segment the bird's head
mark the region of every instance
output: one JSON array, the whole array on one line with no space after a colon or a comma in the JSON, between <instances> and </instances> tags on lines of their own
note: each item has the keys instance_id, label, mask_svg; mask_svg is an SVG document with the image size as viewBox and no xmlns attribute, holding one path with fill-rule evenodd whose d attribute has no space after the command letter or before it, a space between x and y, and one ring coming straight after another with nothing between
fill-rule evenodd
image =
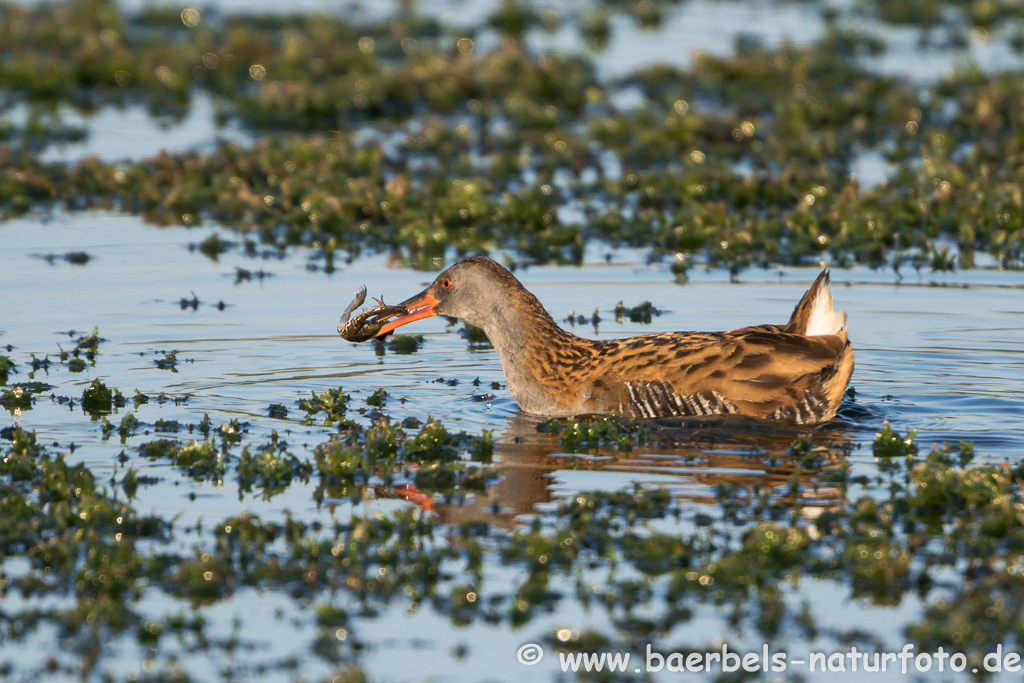
<instances>
[{"instance_id":1,"label":"bird's head","mask_svg":"<svg viewBox=\"0 0 1024 683\"><path fill-rule=\"evenodd\" d=\"M499 309L511 305L510 288L523 288L507 270L488 257L471 257L456 263L438 275L434 282L424 290L398 305L410 311L407 315L394 319L383 326L376 336L382 338L397 328L415 321L438 315L457 318L486 330L489 322L500 318Z\"/></svg>"}]
</instances>

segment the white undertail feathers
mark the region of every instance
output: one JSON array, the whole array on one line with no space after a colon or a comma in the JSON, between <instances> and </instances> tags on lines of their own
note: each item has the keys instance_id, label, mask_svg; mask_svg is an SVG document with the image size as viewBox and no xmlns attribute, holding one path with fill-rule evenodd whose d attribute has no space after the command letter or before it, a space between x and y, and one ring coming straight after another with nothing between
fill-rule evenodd
<instances>
[{"instance_id":1,"label":"white undertail feathers","mask_svg":"<svg viewBox=\"0 0 1024 683\"><path fill-rule=\"evenodd\" d=\"M833 303L827 278L821 281L812 299L805 335L810 336L838 335L846 329L847 319L846 313L842 311L833 311Z\"/></svg>"}]
</instances>

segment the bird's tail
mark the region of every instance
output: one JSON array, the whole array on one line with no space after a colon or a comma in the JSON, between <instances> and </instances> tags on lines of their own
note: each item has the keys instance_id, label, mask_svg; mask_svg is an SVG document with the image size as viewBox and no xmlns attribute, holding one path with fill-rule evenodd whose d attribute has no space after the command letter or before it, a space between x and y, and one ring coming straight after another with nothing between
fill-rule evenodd
<instances>
[{"instance_id":1,"label":"bird's tail","mask_svg":"<svg viewBox=\"0 0 1024 683\"><path fill-rule=\"evenodd\" d=\"M826 270L821 272L797 305L785 329L786 332L806 336L838 335L845 337L847 328L847 317L844 311L833 311L833 303L829 288L829 272Z\"/></svg>"}]
</instances>

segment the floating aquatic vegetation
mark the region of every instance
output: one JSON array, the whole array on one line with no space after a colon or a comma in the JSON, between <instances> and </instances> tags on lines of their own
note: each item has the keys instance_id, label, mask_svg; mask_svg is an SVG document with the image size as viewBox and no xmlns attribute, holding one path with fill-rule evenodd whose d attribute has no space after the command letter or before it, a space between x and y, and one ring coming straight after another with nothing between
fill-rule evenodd
<instances>
[{"instance_id":1,"label":"floating aquatic vegetation","mask_svg":"<svg viewBox=\"0 0 1024 683\"><path fill-rule=\"evenodd\" d=\"M178 364L177 351L174 350L169 352L163 352L163 358L156 359L153 361L157 368L164 370L169 370L176 373Z\"/></svg>"},{"instance_id":2,"label":"floating aquatic vegetation","mask_svg":"<svg viewBox=\"0 0 1024 683\"><path fill-rule=\"evenodd\" d=\"M196 311L201 303L198 298L193 291L191 300L183 297L179 300L178 305L182 311L190 309Z\"/></svg>"},{"instance_id":3,"label":"floating aquatic vegetation","mask_svg":"<svg viewBox=\"0 0 1024 683\"><path fill-rule=\"evenodd\" d=\"M261 269L254 272L244 268L236 267L236 273L235 284L239 284L243 282L247 282L254 279L260 281L273 276L273 273L265 271Z\"/></svg>"},{"instance_id":4,"label":"floating aquatic vegetation","mask_svg":"<svg viewBox=\"0 0 1024 683\"><path fill-rule=\"evenodd\" d=\"M435 269L452 256L512 247L532 261L578 263L591 239L650 248L672 260L671 274L683 280L690 265L716 264L736 275L746 266L825 261L945 270L970 266L973 251L989 251L1006 268L1024 264L1020 191L1020 78L962 70L933 84L910 84L862 71L853 58L878 53L878 43L838 31L818 43L768 49L746 40L732 57L699 56L690 69L653 68L619 83L602 83L585 59L535 54L521 41L484 49L474 33L456 35L415 17L360 29L324 18L237 19L152 7L137 20L107 2L0 8L0 82L6 91L63 102L145 101L157 111L176 111L200 87L221 95L224 118L271 130L294 126L288 135L121 163L48 164L0 142L0 214L102 205L165 223L237 226L246 255L279 255L288 244L321 245L325 266L366 249L386 251L414 267ZM608 615L608 628L549 639L577 652L669 637L705 603L737 629L777 638L792 626L814 631L813 618L781 588L808 580L860 603L926 605L906 634L920 649L963 648L976 664L994 642L1020 642L1024 593L1018 572L1022 533L1020 465L976 464L966 443L926 452L919 436L885 425L873 445L879 472L852 478L842 450L821 448L816 436L799 440L768 464L790 480L779 487L723 485L699 507L665 489L583 492L529 510L512 531L458 518L460 503L486 491L506 463L491 434L453 433L434 420L380 418L401 408L401 390L381 391L354 405L339 387L298 401L298 416L330 427L333 439L308 446L286 428L250 441L245 424L156 420L151 429L166 440L137 444L149 426L132 413L112 419L120 394L99 382L86 390L103 435L129 444L99 487L89 466L73 465L15 425L0 431L0 550L6 561L1 587L19 597L4 613L9 632L56 639L58 674L13 669L24 678L105 676L104 665L132 650L132 639L155 657L148 678L186 679L176 652L225 653L224 677L252 677L254 669L234 669L240 647L259 651L243 634L220 639L207 609L249 590L301 600L315 624L307 652L356 677L360 626L383 610L430 609L455 624L519 624L571 602ZM241 514L184 528L134 510L140 488L155 484L154 467L181 469L199 495L237 477L240 495L309 494L329 511L311 523ZM638 425L577 419L546 427L565 451L622 455L652 441ZM97 363L101 341L96 330L59 357L71 373ZM890 183L851 179L854 159L867 150L891 163ZM21 382L0 394L22 411L49 388ZM511 3L495 20L512 36L538 25ZM188 402L156 391L132 397L144 411ZM22 372L60 372L53 355L18 359ZM617 90L635 87L643 93L636 109L613 105ZM363 514L347 504L374 496L399 498ZM595 42L606 40L612 26L600 8L591 31ZM819 625L824 642L865 637ZM296 408L293 394L272 405L283 420ZM166 370L180 362L173 351L154 363ZM653 3L630 3L627 12L649 12ZM177 303L194 310L201 304L194 294ZM238 280L264 277L241 269Z\"/></svg>"},{"instance_id":5,"label":"floating aquatic vegetation","mask_svg":"<svg viewBox=\"0 0 1024 683\"><path fill-rule=\"evenodd\" d=\"M467 463L461 456L465 453L470 461L489 463L493 449L492 435L470 436L463 432L450 433L438 422L430 420L421 426L419 432L411 437L401 428L385 420L380 420L364 431L354 427L315 449L315 464L321 480L317 496L356 496L373 478L390 487L397 477L410 476L417 487L425 493L447 495L468 491L481 491L496 475L483 467Z\"/></svg>"},{"instance_id":6,"label":"floating aquatic vegetation","mask_svg":"<svg viewBox=\"0 0 1024 683\"><path fill-rule=\"evenodd\" d=\"M202 610L253 586L317 602L316 627L355 638L360 626L340 604L357 605L365 617L398 599L430 608L461 626L475 622L521 624L572 599L613 616L614 633L558 637L568 650L606 642L628 649L631 636L650 642L667 634L703 602L726 609L767 636L791 620L811 619L778 592L778 584L813 578L857 598L892 605L912 590L927 602L926 612L906 633L919 648L954 647L975 661L1017 630L1016 606L1024 603L1024 587L998 559L1014 557L1024 535L1019 482L1024 466L960 464L967 445L935 449L922 461L905 457L906 486L889 488L888 498L838 499L815 517L765 520L761 495L733 497L729 518L698 511L663 488L638 486L630 490L577 492L508 533L471 521L451 526L412 505L388 514L339 516L329 527L295 521L266 522L248 512L218 521L191 546L139 543L145 539L169 538L173 527L159 517L145 517L98 485L85 465L69 466L24 430L14 429L0 454L0 498L11 504L0 518L0 555L30 557L28 571L6 577L5 588L20 591L26 600L58 589L73 597L70 606L45 615L13 609L8 618L28 632L57 619L68 626L60 638L74 638L91 622L115 634L138 630L140 642L161 649L169 633L205 633ZM237 460L240 494L255 487L269 497L315 474L326 487L318 495L361 497L375 481L385 486L413 479L420 490L453 499L490 482L489 468L466 463L486 446L430 420L413 435L383 420L365 431L355 426L318 447L313 464L294 457L279 434L257 447L246 446ZM138 452L148 459L165 460L194 477L219 481L229 475L213 443L147 442ZM170 614L139 616L134 604L157 589L197 610L195 623ZM928 578L938 570L965 578L995 559L994 571L940 588ZM127 468L118 483L130 499L153 480ZM504 572L496 581L491 560L516 568L517 577L510 585ZM969 622L980 632L963 640ZM431 498L417 493L419 505L429 506Z\"/></svg>"},{"instance_id":7,"label":"floating aquatic vegetation","mask_svg":"<svg viewBox=\"0 0 1024 683\"><path fill-rule=\"evenodd\" d=\"M287 451L287 443L280 439L276 431L272 431L270 441L255 448L253 454L248 446L244 447L238 457L237 469L239 484L239 497L255 488L261 489L266 499L284 490L295 478L306 480L313 473L313 468L309 461L301 460Z\"/></svg>"},{"instance_id":8,"label":"floating aquatic vegetation","mask_svg":"<svg viewBox=\"0 0 1024 683\"><path fill-rule=\"evenodd\" d=\"M223 480L226 469L225 456L213 443L206 441L193 441L185 444L171 439L160 439L140 445L137 450L141 456L151 460L166 460L194 479L217 481Z\"/></svg>"},{"instance_id":9,"label":"floating aquatic vegetation","mask_svg":"<svg viewBox=\"0 0 1024 683\"><path fill-rule=\"evenodd\" d=\"M6 384L10 376L8 375L17 373L16 365L6 356L0 355L0 384Z\"/></svg>"},{"instance_id":10,"label":"floating aquatic vegetation","mask_svg":"<svg viewBox=\"0 0 1024 683\"><path fill-rule=\"evenodd\" d=\"M90 362L94 362L100 343L106 340L98 336L98 328L94 328L93 332L89 335L80 336L77 341L74 349L70 354L75 358L79 358L80 354L84 355L86 360ZM69 337L74 337L77 333L73 330L68 333ZM62 351L62 361L66 359Z\"/></svg>"},{"instance_id":11,"label":"floating aquatic vegetation","mask_svg":"<svg viewBox=\"0 0 1024 683\"><path fill-rule=\"evenodd\" d=\"M153 425L154 431L159 432L175 433L181 430L184 427L176 420L168 420L158 419Z\"/></svg>"},{"instance_id":12,"label":"floating aquatic vegetation","mask_svg":"<svg viewBox=\"0 0 1024 683\"><path fill-rule=\"evenodd\" d=\"M740 40L733 56L699 55L689 69L653 65L614 84L601 82L585 58L535 53L514 39L482 52L470 37L410 18L358 29L338 20L281 17L245 24L235 17L150 29L140 43L133 18L92 0L75 0L52 12L12 7L1 22L6 59L0 80L10 91L74 99L84 86L99 101L140 93L169 108L192 88L206 88L237 104L223 115L274 128L341 131L333 135L269 135L248 148L225 143L209 153L166 154L138 163L41 164L31 156L0 148L0 213L11 214L54 202L76 208L100 205L140 214L157 223L194 224L205 220L235 226L274 246L297 243L323 245L329 272L336 248L355 253L362 248L396 250L413 267L434 269L450 256L509 246L535 262L579 263L587 240L595 238L699 258L737 274L746 267L774 263L886 263L891 256L918 250L939 270L971 266L975 249L990 251L1006 268L1024 264L1024 248L1013 172L1020 149L1014 138L1020 78L965 69L922 88L862 69L856 57L879 52L878 40L832 27L818 43L771 47ZM888 182L863 184L851 176L859 154L881 153L893 169ZM495 21L513 34L535 23L530 11L510 2L495 13ZM638 89L643 105L621 111L609 103L620 88ZM418 124L395 136L392 123L416 115ZM348 131L367 124L377 132L357 142ZM954 239L957 248L944 253L933 244L940 236ZM661 12L659 2L629 5L637 13ZM63 53L38 35L64 34ZM588 217L567 222L561 216L566 208ZM223 240L215 234L205 244L212 255ZM51 69L54 59L69 60L67 71ZM537 181L522 182L523 163ZM685 266L672 271L684 280Z\"/></svg>"},{"instance_id":13,"label":"floating aquatic vegetation","mask_svg":"<svg viewBox=\"0 0 1024 683\"><path fill-rule=\"evenodd\" d=\"M531 8L518 0L502 0L497 7L493 10L488 19L488 24L504 34L520 42L529 28L541 25L541 16Z\"/></svg>"},{"instance_id":14,"label":"floating aquatic vegetation","mask_svg":"<svg viewBox=\"0 0 1024 683\"><path fill-rule=\"evenodd\" d=\"M310 399L302 399L298 401L299 408L307 412L307 421L311 421L322 411L325 415L325 423L329 425L338 422L344 422L347 407L350 397L341 387L328 389L320 394L312 390Z\"/></svg>"},{"instance_id":15,"label":"floating aquatic vegetation","mask_svg":"<svg viewBox=\"0 0 1024 683\"><path fill-rule=\"evenodd\" d=\"M131 413L127 413L122 419L119 426L115 427L105 416L101 420L101 429L104 439L108 438L115 430L119 435L121 444L125 444L129 438L136 434L141 424L137 417Z\"/></svg>"},{"instance_id":16,"label":"floating aquatic vegetation","mask_svg":"<svg viewBox=\"0 0 1024 683\"><path fill-rule=\"evenodd\" d=\"M89 254L83 251L67 252L63 257L65 261L73 265L86 265L92 258Z\"/></svg>"},{"instance_id":17,"label":"floating aquatic vegetation","mask_svg":"<svg viewBox=\"0 0 1024 683\"><path fill-rule=\"evenodd\" d=\"M406 355L414 353L420 349L426 341L424 335L411 335L399 334L390 336L385 342L387 349L396 354L402 355Z\"/></svg>"},{"instance_id":18,"label":"floating aquatic vegetation","mask_svg":"<svg viewBox=\"0 0 1024 683\"><path fill-rule=\"evenodd\" d=\"M365 401L368 406L379 408L384 407L390 397L390 395L385 389L381 388L374 391Z\"/></svg>"},{"instance_id":19,"label":"floating aquatic vegetation","mask_svg":"<svg viewBox=\"0 0 1024 683\"><path fill-rule=\"evenodd\" d=\"M40 256L44 260L52 266L59 258L72 265L85 265L93 258L86 252L82 251L66 252L63 256L58 257L58 255L52 253Z\"/></svg>"},{"instance_id":20,"label":"floating aquatic vegetation","mask_svg":"<svg viewBox=\"0 0 1024 683\"><path fill-rule=\"evenodd\" d=\"M215 232L197 245L190 245L190 249L196 249L216 263L220 255L235 245L232 243L222 239L219 234Z\"/></svg>"},{"instance_id":21,"label":"floating aquatic vegetation","mask_svg":"<svg viewBox=\"0 0 1024 683\"><path fill-rule=\"evenodd\" d=\"M96 379L82 392L81 403L82 410L90 415L93 419L97 419L101 416L110 414L116 408L124 407L126 402L119 389L109 389L100 379Z\"/></svg>"},{"instance_id":22,"label":"floating aquatic vegetation","mask_svg":"<svg viewBox=\"0 0 1024 683\"><path fill-rule=\"evenodd\" d=\"M649 301L645 301L636 306L627 307L620 301L615 308L615 319L617 323L622 323L624 318L628 318L631 322L650 323L653 316L658 316L665 312L656 307Z\"/></svg>"},{"instance_id":23,"label":"floating aquatic vegetation","mask_svg":"<svg viewBox=\"0 0 1024 683\"><path fill-rule=\"evenodd\" d=\"M873 452L876 458L911 458L917 454L918 448L914 441L916 432L912 431L903 436L892 430L888 422L885 422L881 431L877 433L873 445Z\"/></svg>"},{"instance_id":24,"label":"floating aquatic vegetation","mask_svg":"<svg viewBox=\"0 0 1024 683\"><path fill-rule=\"evenodd\" d=\"M459 335L466 339L470 349L478 350L483 349L493 348L492 344L484 331L480 328L464 322L462 327L459 331Z\"/></svg>"},{"instance_id":25,"label":"floating aquatic vegetation","mask_svg":"<svg viewBox=\"0 0 1024 683\"><path fill-rule=\"evenodd\" d=\"M43 107L29 107L27 121L22 125L18 126L6 121L0 120L0 144L5 144L18 151L38 154L54 143L72 143L84 140L88 132L82 127L70 126L63 122L58 114ZM46 259L52 264L57 256L49 255ZM65 260L71 261L66 253Z\"/></svg>"},{"instance_id":26,"label":"floating aquatic vegetation","mask_svg":"<svg viewBox=\"0 0 1024 683\"><path fill-rule=\"evenodd\" d=\"M648 437L648 431L643 425L615 418L599 416L580 418L557 418L548 420L538 425L538 432L558 434L560 444L569 453L598 453L602 448L606 448L628 454L632 449L645 443Z\"/></svg>"},{"instance_id":27,"label":"floating aquatic vegetation","mask_svg":"<svg viewBox=\"0 0 1024 683\"><path fill-rule=\"evenodd\" d=\"M14 413L19 413L22 411L31 409L32 405L32 394L19 385L16 385L11 388L3 391L0 395L0 406Z\"/></svg>"}]
</instances>

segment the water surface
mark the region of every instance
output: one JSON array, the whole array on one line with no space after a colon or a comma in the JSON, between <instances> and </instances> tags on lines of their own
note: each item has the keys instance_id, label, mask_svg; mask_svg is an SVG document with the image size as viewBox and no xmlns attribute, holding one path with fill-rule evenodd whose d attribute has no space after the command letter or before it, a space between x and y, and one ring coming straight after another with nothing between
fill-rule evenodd
<instances>
[{"instance_id":1,"label":"water surface","mask_svg":"<svg viewBox=\"0 0 1024 683\"><path fill-rule=\"evenodd\" d=\"M193 481L166 463L142 460L133 449L156 435L142 431L122 443L84 413L57 400L61 395L76 398L96 377L130 397L137 391L169 399L123 408L109 419L115 424L129 411L148 426L158 419L197 423L207 414L215 426L235 419L249 423L245 443L262 443L276 430L303 459L334 430L305 423L296 400L338 386L352 393L352 418L369 425L364 399L383 386L390 395L386 410L396 418L439 419L451 430L492 431L502 479L483 496L434 509L444 523L478 520L509 530L551 512L556 502L583 490L665 486L693 513L717 514L716 487L786 487L795 469L782 459L798 432L705 426L681 429L675 445L582 457L565 454L554 436L536 433L537 420L521 414L508 392L494 350L474 348L441 318L423 321L410 331L425 335L424 347L412 355L376 355L373 345L347 343L334 333L339 315L360 283L389 302L404 299L427 284L434 275L396 267L383 255L366 257L327 274L321 257L310 249L246 251L240 243L213 260L194 248L212 229L153 228L132 217L87 212L26 218L0 224L4 286L0 295L0 343L21 371L10 382L41 381L53 385L28 411L3 414L4 426L19 424L88 464L100 478L112 474L119 453L160 482L144 488L136 507L178 519L181 528L250 511L267 520L329 521L371 509L386 512L408 504L381 491L376 501L314 503L311 484L294 483L278 495L240 494L230 477L220 485ZM923 450L942 441L973 440L980 461L1015 460L1024 449L1024 342L1021 273L980 270L948 274L905 272L900 284L892 270L832 270L834 303L847 312L856 361L854 393L836 421L816 430L817 442L848 443L854 472L875 473L870 440L886 419L899 431L918 428ZM647 264L641 252L592 247L582 267L521 267L516 274L558 320L598 311L601 322L570 327L584 337L607 338L673 330L722 329L784 320L817 272L812 269L747 270L732 284L726 272L691 269L689 285L676 285L666 263ZM604 627L609 617L564 599L555 613L533 619L524 627L474 625L471 632L439 619L426 608L410 614L403 605L357 621L359 638L368 645L357 660L377 680L477 680L491 674L494 661L506 663L511 681L554 673L555 659L531 671L514 663L515 646L567 625ZM310 605L278 594L245 589L203 611L216 634L230 635L234 618L289 624L280 638L250 633L256 658L188 660L188 670L200 678L226 667L241 675L257 664L301 658L297 671L314 678L328 668L305 655L312 632ZM888 609L849 601L824 582L808 581L787 589L788 600L810 600L821 624L860 624L890 641L921 607L914 598ZM59 364L31 372L32 358L53 357L95 327L103 339L95 364L75 375ZM704 606L666 642L701 642L704 633L730 633L712 607ZM4 654L20 672L39 665L40 652L57 656L47 631L29 638L35 650ZM647 300L665 312L647 324L614 321L616 302L635 305ZM143 665L146 655L128 639L110 670L130 672ZM143 598L141 609L157 615L183 606L158 592ZM496 564L487 567L488 581L514 580L512 569ZM283 666L259 673L266 680L292 680L293 669ZM62 255L82 251L91 258L84 266L68 263ZM180 360L173 371L156 366L172 350ZM190 536L173 541L181 549L203 539ZM288 415L270 416L271 404L285 406ZM826 506L834 491L815 492ZM693 528L689 512L678 528ZM248 270L251 279L239 281L238 269ZM733 635L730 644L756 642Z\"/></svg>"}]
</instances>

